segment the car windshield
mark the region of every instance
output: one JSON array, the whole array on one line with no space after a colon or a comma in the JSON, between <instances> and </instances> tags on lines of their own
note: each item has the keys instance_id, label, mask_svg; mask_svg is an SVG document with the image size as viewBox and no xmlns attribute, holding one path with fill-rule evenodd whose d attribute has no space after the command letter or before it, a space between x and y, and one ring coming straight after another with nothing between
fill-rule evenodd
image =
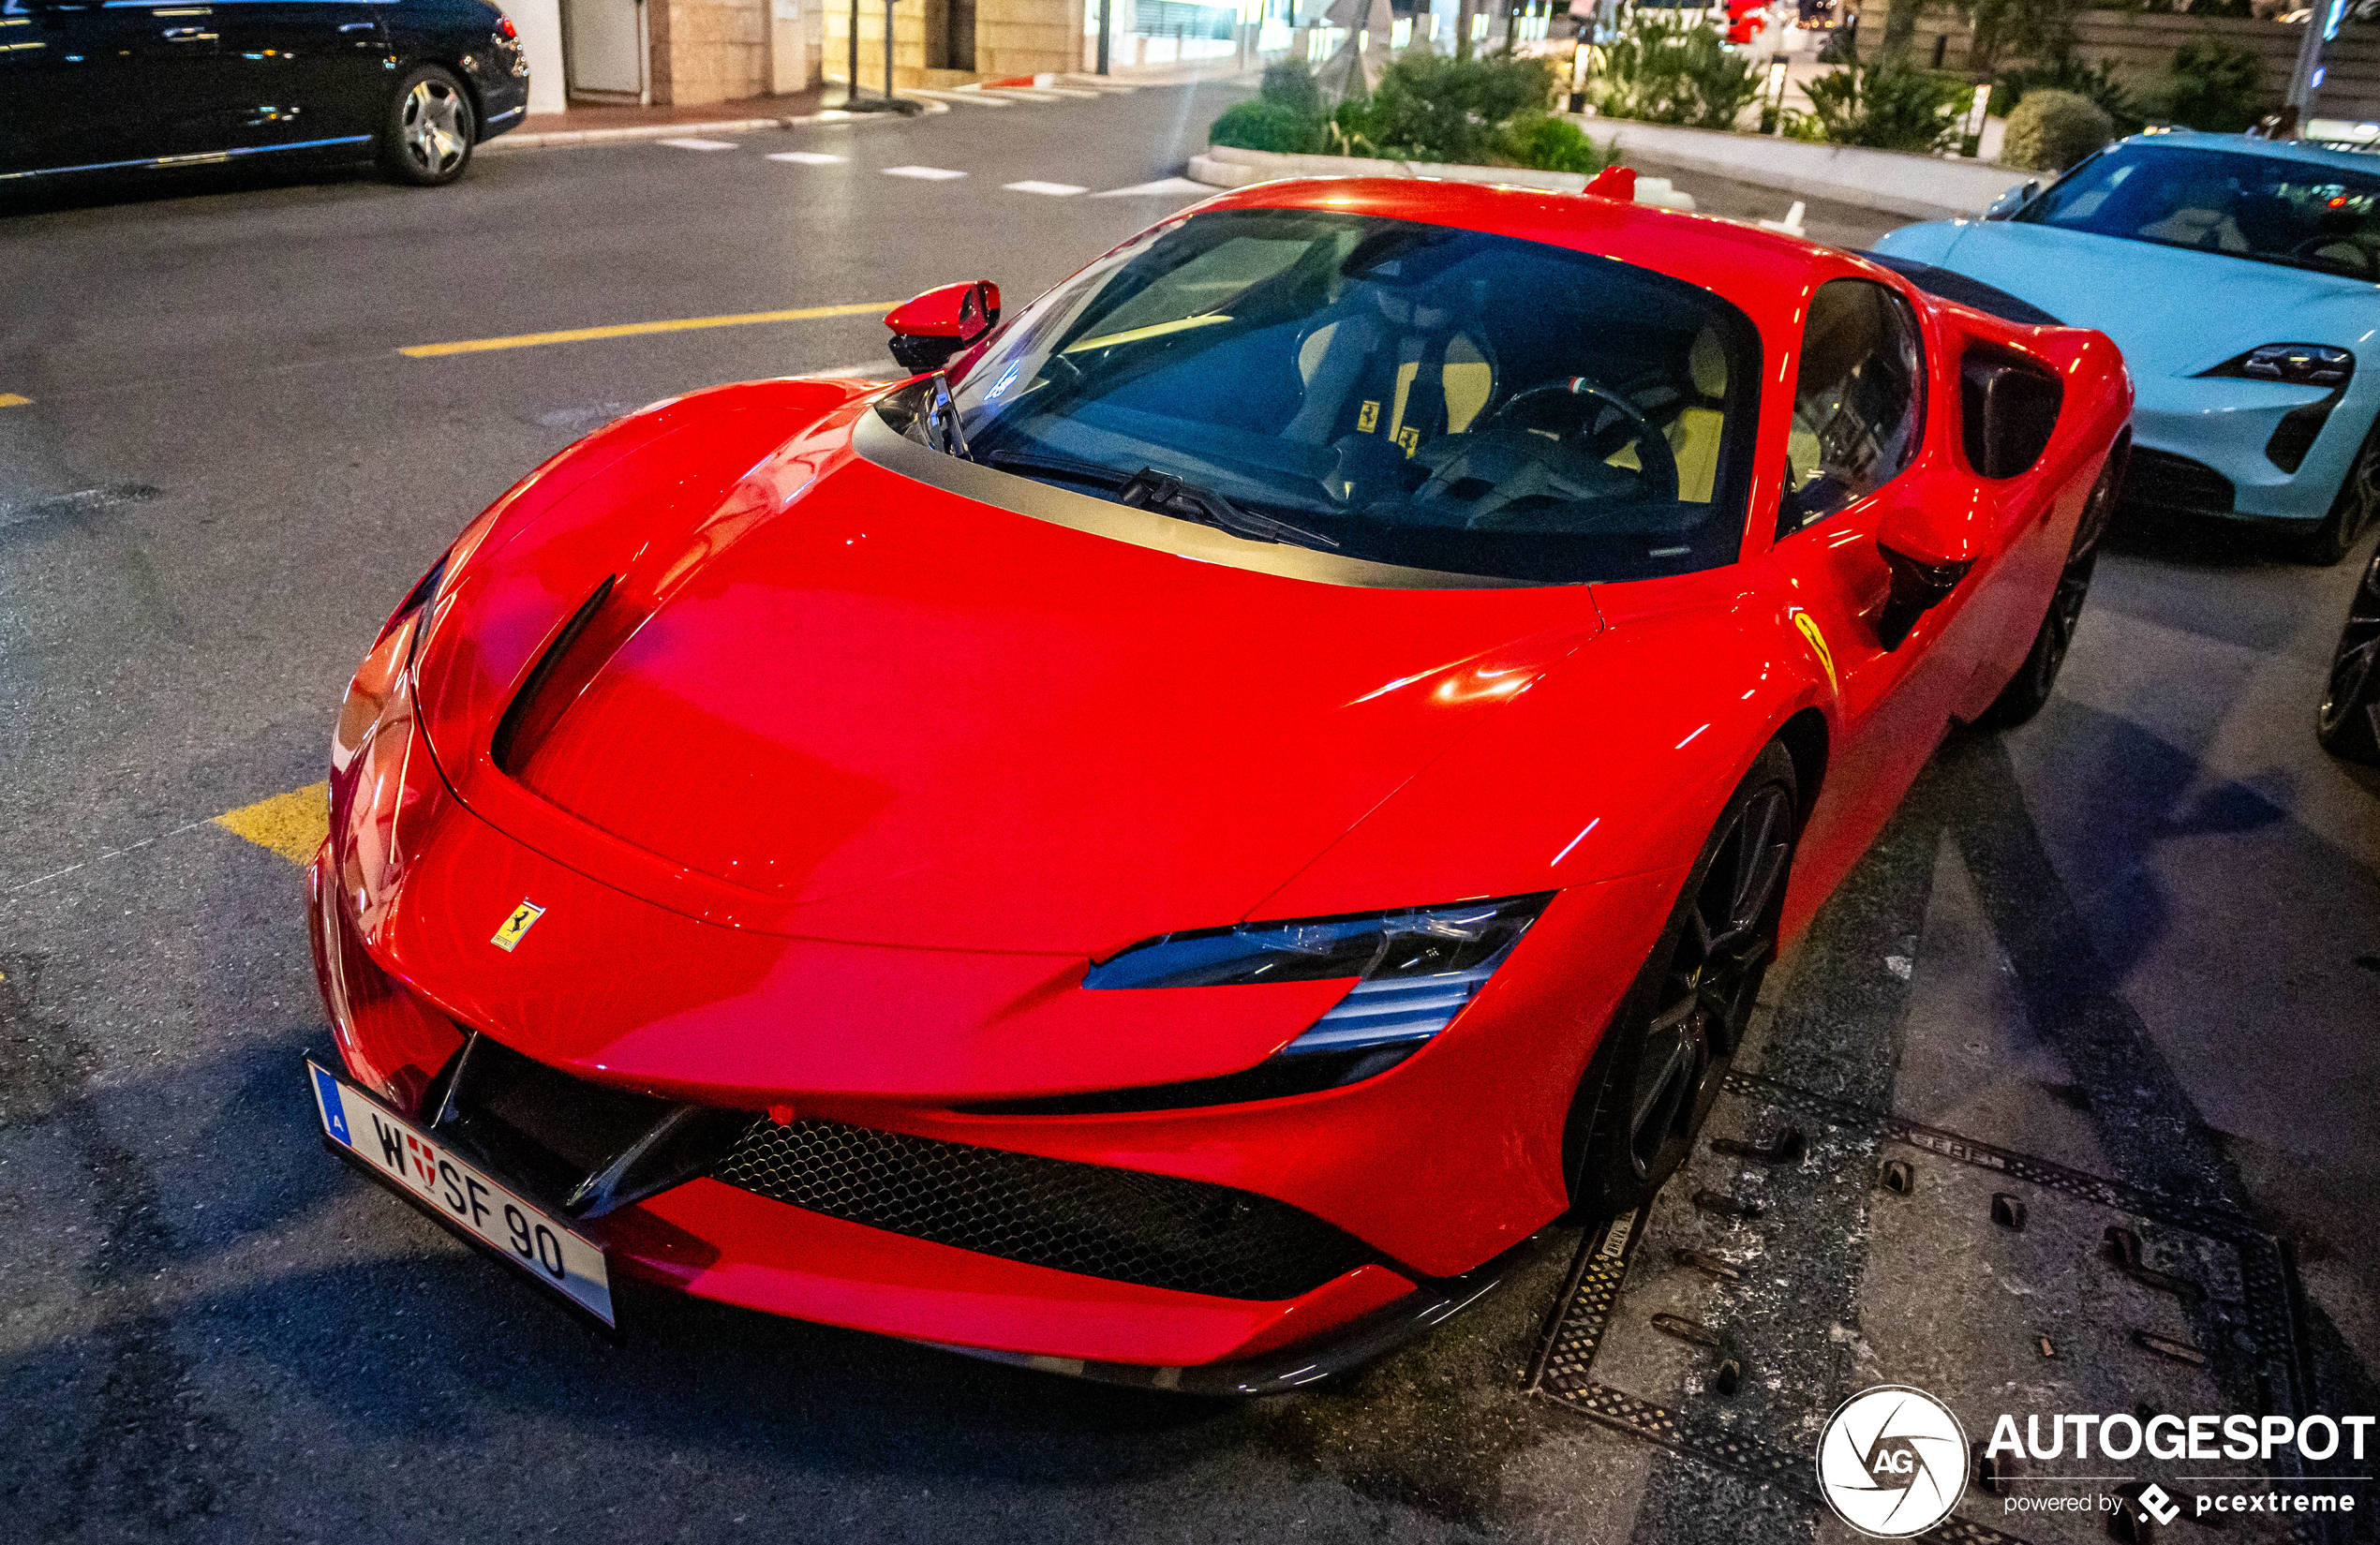
<instances>
[{"instance_id":1,"label":"car windshield","mask_svg":"<svg viewBox=\"0 0 2380 1545\"><path fill-rule=\"evenodd\" d=\"M2365 280L2380 279L2380 177L2284 156L2147 143L2121 144L2085 163L2016 214L2016 220L2322 271Z\"/></svg>"},{"instance_id":2,"label":"car windshield","mask_svg":"<svg viewBox=\"0 0 2380 1545\"><path fill-rule=\"evenodd\" d=\"M954 394L964 439L976 461L1039 481L1346 557L1459 574L1554 583L1670 574L1731 562L1739 542L1760 360L1755 332L1740 311L1697 288L1611 259L1497 235L1332 212L1261 209L1201 214L1143 236L1049 293L1003 330Z\"/></svg>"}]
</instances>

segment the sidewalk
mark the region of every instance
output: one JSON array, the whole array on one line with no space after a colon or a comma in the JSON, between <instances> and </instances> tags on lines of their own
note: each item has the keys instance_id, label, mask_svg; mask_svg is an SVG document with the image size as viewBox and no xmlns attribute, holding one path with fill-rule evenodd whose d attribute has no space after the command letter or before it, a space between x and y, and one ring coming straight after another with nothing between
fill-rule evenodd
<instances>
[{"instance_id":1,"label":"sidewalk","mask_svg":"<svg viewBox=\"0 0 2380 1545\"><path fill-rule=\"evenodd\" d=\"M559 113L528 114L518 127L482 145L482 154L598 144L604 142L744 132L823 123L896 120L895 113L844 111L845 88L840 81L826 81L800 93L693 106L648 106L582 103ZM1080 72L1005 79L953 88L907 88L899 93L927 114L949 112L954 105L996 107L1084 99L1142 88L1241 77L1236 57L1216 58L1116 67L1106 77Z\"/></svg>"}]
</instances>

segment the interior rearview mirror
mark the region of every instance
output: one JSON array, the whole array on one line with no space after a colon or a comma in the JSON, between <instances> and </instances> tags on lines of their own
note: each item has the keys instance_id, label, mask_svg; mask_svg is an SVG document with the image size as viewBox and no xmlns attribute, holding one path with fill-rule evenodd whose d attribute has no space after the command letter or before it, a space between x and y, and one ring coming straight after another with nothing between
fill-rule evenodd
<instances>
[{"instance_id":1,"label":"interior rearview mirror","mask_svg":"<svg viewBox=\"0 0 2380 1545\"><path fill-rule=\"evenodd\" d=\"M945 286L926 291L892 310L884 319L893 334L887 342L892 356L902 367L915 373L941 369L954 354L976 342L999 320L1000 296L997 285L982 280Z\"/></svg>"}]
</instances>

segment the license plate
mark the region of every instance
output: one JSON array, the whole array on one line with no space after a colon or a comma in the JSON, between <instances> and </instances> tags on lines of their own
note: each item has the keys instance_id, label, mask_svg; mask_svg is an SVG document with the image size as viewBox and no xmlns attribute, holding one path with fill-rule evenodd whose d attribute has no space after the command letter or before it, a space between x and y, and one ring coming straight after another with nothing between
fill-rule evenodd
<instances>
[{"instance_id":1,"label":"license plate","mask_svg":"<svg viewBox=\"0 0 2380 1545\"><path fill-rule=\"evenodd\" d=\"M557 1218L494 1180L342 1078L309 1060L306 1065L326 1136L391 1180L412 1199L611 1327L616 1323L603 1251Z\"/></svg>"}]
</instances>

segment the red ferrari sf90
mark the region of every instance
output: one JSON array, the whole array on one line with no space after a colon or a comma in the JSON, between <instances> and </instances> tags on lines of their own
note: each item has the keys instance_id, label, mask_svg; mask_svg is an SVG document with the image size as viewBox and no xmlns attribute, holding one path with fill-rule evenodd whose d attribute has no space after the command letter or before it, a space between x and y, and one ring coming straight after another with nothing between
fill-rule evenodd
<instances>
[{"instance_id":1,"label":"red ferrari sf90","mask_svg":"<svg viewBox=\"0 0 2380 1545\"><path fill-rule=\"evenodd\" d=\"M2104 335L2001 319L1997 292L1775 234L1613 200L1410 180L1276 183L1216 198L1156 226L1004 319L989 284L931 292L892 316L904 383L779 379L695 393L631 415L556 455L471 523L390 618L346 696L333 747L333 833L312 868L312 939L341 1062L308 1075L332 1147L603 1321L625 1277L730 1303L1156 1388L1262 1392L1349 1366L1474 1298L1550 1220L1638 1204L1681 1162L1731 1061L1766 963L1855 861L1953 721L2020 721L2044 703L2076 620L2123 458L2131 386Z\"/></svg>"}]
</instances>

